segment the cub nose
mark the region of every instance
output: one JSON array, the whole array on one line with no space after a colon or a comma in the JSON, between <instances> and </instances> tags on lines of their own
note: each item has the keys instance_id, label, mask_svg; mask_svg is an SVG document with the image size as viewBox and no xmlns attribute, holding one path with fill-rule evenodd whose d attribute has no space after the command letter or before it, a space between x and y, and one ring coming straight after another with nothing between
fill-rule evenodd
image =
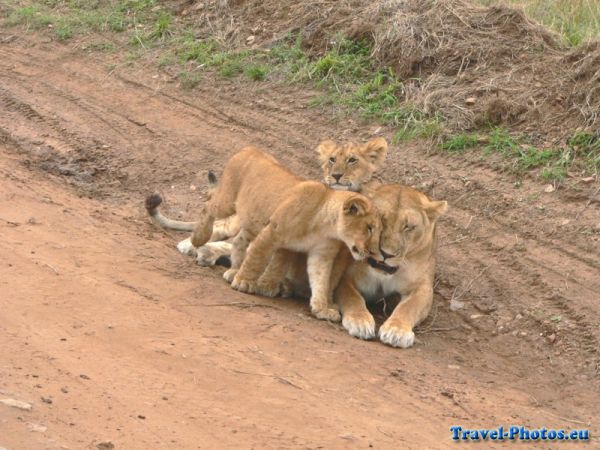
<instances>
[{"instance_id":1,"label":"cub nose","mask_svg":"<svg viewBox=\"0 0 600 450\"><path fill-rule=\"evenodd\" d=\"M337 181L335 182L339 182L339 181L343 174L332 174L332 177Z\"/></svg>"}]
</instances>

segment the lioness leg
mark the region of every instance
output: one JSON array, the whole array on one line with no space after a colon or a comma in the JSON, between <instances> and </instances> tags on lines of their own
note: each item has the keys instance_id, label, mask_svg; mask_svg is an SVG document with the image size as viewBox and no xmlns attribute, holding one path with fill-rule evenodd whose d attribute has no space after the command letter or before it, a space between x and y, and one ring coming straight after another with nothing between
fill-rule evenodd
<instances>
[{"instance_id":1,"label":"lioness leg","mask_svg":"<svg viewBox=\"0 0 600 450\"><path fill-rule=\"evenodd\" d=\"M433 289L429 283L425 283L408 295L398 304L392 314L380 328L379 333L380 340L384 343L392 346L406 348L412 346L414 342L414 337L413 327L426 317L431 309L433 298Z\"/></svg>"},{"instance_id":2,"label":"lioness leg","mask_svg":"<svg viewBox=\"0 0 600 450\"><path fill-rule=\"evenodd\" d=\"M331 302L332 295L331 278L333 265L341 245L340 241L331 240L327 240L309 252L307 259L307 269L311 291L310 305L313 315L320 319L336 322L340 321L341 316L338 310L332 307Z\"/></svg>"},{"instance_id":3,"label":"lioness leg","mask_svg":"<svg viewBox=\"0 0 600 450\"><path fill-rule=\"evenodd\" d=\"M273 229L272 225L267 225L249 245L246 255L240 268L233 280L231 284L233 288L242 292L253 293L256 291L256 287L257 281L266 268L270 260L272 254L280 248Z\"/></svg>"},{"instance_id":4,"label":"lioness leg","mask_svg":"<svg viewBox=\"0 0 600 450\"><path fill-rule=\"evenodd\" d=\"M245 257L247 248L254 237L254 235L242 228L238 234L237 234L232 243L231 254L231 268L224 273L223 277L227 282L231 283L242 265Z\"/></svg>"},{"instance_id":5,"label":"lioness leg","mask_svg":"<svg viewBox=\"0 0 600 450\"><path fill-rule=\"evenodd\" d=\"M360 339L371 339L375 337L375 321L372 315L368 310L364 299L356 288L350 274L348 274L343 277L334 294L335 301L339 307L342 314L342 324L349 334Z\"/></svg>"}]
</instances>

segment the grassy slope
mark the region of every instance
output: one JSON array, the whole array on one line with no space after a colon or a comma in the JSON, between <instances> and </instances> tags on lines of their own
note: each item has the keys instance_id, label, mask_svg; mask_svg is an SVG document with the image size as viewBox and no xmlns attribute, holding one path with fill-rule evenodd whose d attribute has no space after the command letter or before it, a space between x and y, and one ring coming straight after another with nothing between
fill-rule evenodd
<instances>
[{"instance_id":1,"label":"grassy slope","mask_svg":"<svg viewBox=\"0 0 600 450\"><path fill-rule=\"evenodd\" d=\"M183 27L155 0L114 0L110 1L66 0L8 0L8 12L2 20L5 26L19 27L23 30L47 30L63 41L79 34L93 32L119 33L124 36L129 62L148 52L159 52L159 65L179 67L182 88L193 89L209 71L223 77L243 77L255 83L268 79L278 82L309 83L318 86L323 94L314 101L316 105L334 104L346 113L357 113L367 120L393 127L397 142L418 138L435 140L439 150L452 155L459 155L467 151L482 151L482 157L493 154L501 167L517 174L532 174L546 180L562 180L570 172L586 175L597 175L600 171L600 137L589 132L575 131L567 142L552 148L536 148L529 144L527 135L514 135L501 128L484 128L473 134L448 135L444 128L442 117L427 114L403 100L403 83L389 70L377 69L372 63L368 43L337 39L337 44L318 58L309 58L302 49L299 41L291 35L269 51L227 49L215 39L197 39L194 30ZM562 32L567 42L576 45L589 38L600 37L600 3L593 0L507 0L523 5L534 17ZM115 50L113 42L100 41L89 46L88 50L109 51ZM475 0L490 5L499 0Z\"/></svg>"}]
</instances>

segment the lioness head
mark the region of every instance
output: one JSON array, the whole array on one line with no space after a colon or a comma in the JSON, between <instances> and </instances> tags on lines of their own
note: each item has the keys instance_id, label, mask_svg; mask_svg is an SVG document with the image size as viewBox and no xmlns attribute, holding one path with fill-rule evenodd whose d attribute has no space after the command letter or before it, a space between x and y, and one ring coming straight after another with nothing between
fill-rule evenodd
<instances>
[{"instance_id":1,"label":"lioness head","mask_svg":"<svg viewBox=\"0 0 600 450\"><path fill-rule=\"evenodd\" d=\"M324 174L324 180L326 184L335 189L340 190L360 191L363 183L370 181L373 175L382 165L387 154L388 144L384 138L376 138L363 145L358 145L351 143L339 145L330 140L323 141L317 148Z\"/></svg>"},{"instance_id":2,"label":"lioness head","mask_svg":"<svg viewBox=\"0 0 600 450\"><path fill-rule=\"evenodd\" d=\"M365 196L358 194L351 194L344 202L337 226L339 235L342 241L346 244L355 260L361 260L370 256L378 258L381 258L379 250L379 238L381 231L381 220L378 212L371 202Z\"/></svg>"},{"instance_id":3,"label":"lioness head","mask_svg":"<svg viewBox=\"0 0 600 450\"><path fill-rule=\"evenodd\" d=\"M382 228L380 240L381 261L371 257L368 262L373 267L387 273L392 274L410 257L423 251L430 252L435 233L436 220L447 211L447 201L432 201L426 195L406 186L398 185L385 185L378 188L374 195L373 202L381 213Z\"/></svg>"}]
</instances>

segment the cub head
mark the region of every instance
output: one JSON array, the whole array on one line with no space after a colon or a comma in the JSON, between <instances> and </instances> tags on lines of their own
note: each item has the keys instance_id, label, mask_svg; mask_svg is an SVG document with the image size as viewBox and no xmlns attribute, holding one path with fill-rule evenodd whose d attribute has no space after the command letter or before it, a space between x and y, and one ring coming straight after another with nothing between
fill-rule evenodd
<instances>
[{"instance_id":1,"label":"cub head","mask_svg":"<svg viewBox=\"0 0 600 450\"><path fill-rule=\"evenodd\" d=\"M381 258L379 250L379 238L381 231L381 220L378 212L369 199L362 195L353 193L348 195L345 199L340 214L337 226L338 235L350 250L352 255L355 260L361 260L370 256L378 258Z\"/></svg>"},{"instance_id":2,"label":"cub head","mask_svg":"<svg viewBox=\"0 0 600 450\"><path fill-rule=\"evenodd\" d=\"M382 229L379 243L382 259L369 258L368 263L373 267L389 274L395 273L399 266L412 256L424 252L432 253L435 236L435 229L438 218L446 212L448 206L446 201L432 201L425 195L409 187L398 185L385 185L378 188L374 195L374 203L381 213Z\"/></svg>"},{"instance_id":3,"label":"cub head","mask_svg":"<svg viewBox=\"0 0 600 450\"><path fill-rule=\"evenodd\" d=\"M324 182L332 188L338 190L360 191L363 184L371 180L374 173L382 166L388 151L388 144L384 138L376 138L363 145L358 145L351 143L339 145L330 140L322 141L317 148L324 175Z\"/></svg>"}]
</instances>

